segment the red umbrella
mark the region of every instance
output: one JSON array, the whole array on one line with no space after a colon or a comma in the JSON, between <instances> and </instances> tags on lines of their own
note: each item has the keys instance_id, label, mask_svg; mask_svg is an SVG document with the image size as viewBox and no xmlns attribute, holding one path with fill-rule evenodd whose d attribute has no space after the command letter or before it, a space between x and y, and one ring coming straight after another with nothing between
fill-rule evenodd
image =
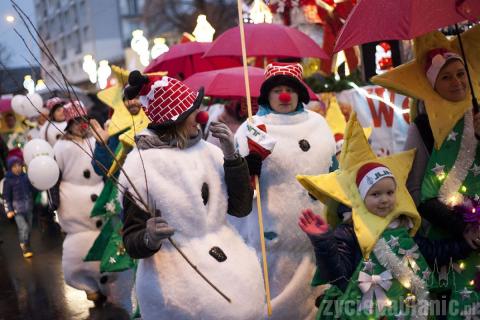
<instances>
[{"instance_id":1,"label":"red umbrella","mask_svg":"<svg viewBox=\"0 0 480 320\"><path fill-rule=\"evenodd\" d=\"M197 73L185 80L184 83L191 88L197 90L201 87L204 87L205 91L205 95L220 98L231 99L233 98L246 97L243 67L230 68L210 71ZM262 68L248 67L248 72L249 76L251 97L256 98L260 96L260 87L264 80L264 71ZM318 100L318 98L312 90L306 85L311 100Z\"/></svg>"},{"instance_id":2,"label":"red umbrella","mask_svg":"<svg viewBox=\"0 0 480 320\"><path fill-rule=\"evenodd\" d=\"M279 24L270 24L263 23L259 24L244 24L247 56L286 58L300 58L307 57L328 58L328 56L316 42L307 35L296 29ZM225 56L233 56L242 57L241 44L239 27L234 27L226 31L217 38L212 44L211 48L205 53L204 57Z\"/></svg>"},{"instance_id":3,"label":"red umbrella","mask_svg":"<svg viewBox=\"0 0 480 320\"><path fill-rule=\"evenodd\" d=\"M437 29L463 21L480 17L480 0L474 0L365 0L361 0L353 9L339 35L335 46L334 53L356 45L381 40L405 40L414 38Z\"/></svg>"},{"instance_id":4,"label":"red umbrella","mask_svg":"<svg viewBox=\"0 0 480 320\"><path fill-rule=\"evenodd\" d=\"M240 59L231 57L202 58L202 56L212 43L190 42L173 45L168 51L155 59L149 64L144 71L145 73L149 73L161 71L167 71L169 76L181 79L188 77L196 72L200 72L237 66L241 65Z\"/></svg>"},{"instance_id":5,"label":"red umbrella","mask_svg":"<svg viewBox=\"0 0 480 320\"><path fill-rule=\"evenodd\" d=\"M11 99L0 99L0 113L8 112L12 111L11 103Z\"/></svg>"}]
</instances>

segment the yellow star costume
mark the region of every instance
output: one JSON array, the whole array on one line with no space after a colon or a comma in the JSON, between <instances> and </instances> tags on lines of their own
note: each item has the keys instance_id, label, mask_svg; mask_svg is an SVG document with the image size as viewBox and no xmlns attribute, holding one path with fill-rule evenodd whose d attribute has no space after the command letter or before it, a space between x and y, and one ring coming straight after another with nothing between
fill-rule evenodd
<instances>
[{"instance_id":1,"label":"yellow star costume","mask_svg":"<svg viewBox=\"0 0 480 320\"><path fill-rule=\"evenodd\" d=\"M372 78L372 82L379 85L401 93L424 101L435 141L435 147L438 149L456 124L464 115L467 110L471 107L471 100L470 89L468 88L468 94L465 100L455 103L444 99L433 90L425 75L425 66L427 53L432 49L437 48L443 48L461 55L457 37L454 37L450 40L440 32L433 32L415 39L415 59L383 74ZM479 97L479 86L480 61L478 58L480 55L480 24L463 33L462 38L470 73L476 96Z\"/></svg>"},{"instance_id":2,"label":"yellow star costume","mask_svg":"<svg viewBox=\"0 0 480 320\"><path fill-rule=\"evenodd\" d=\"M411 150L386 157L377 158L370 147L355 114L353 113L347 126L345 134L345 141L340 158L340 168L332 173L315 176L297 176L297 180L314 196L325 203L331 198L352 208L352 216L357 238L364 257L368 257L380 236L386 228L393 220L401 215L409 216L415 225L410 231L412 237L419 228L421 220L414 203L405 186L408 175L414 158L415 150ZM374 162L382 164L390 168L395 177L397 184L397 201L394 211L386 217L379 217L368 212L360 195L356 183L356 177L358 169L367 162Z\"/></svg>"},{"instance_id":3,"label":"yellow star costume","mask_svg":"<svg viewBox=\"0 0 480 320\"><path fill-rule=\"evenodd\" d=\"M326 112L325 118L331 130L334 135L338 133L344 134L346 129L347 123L338 103L337 98L333 95L332 95L326 99L328 99L328 108ZM370 128L363 128L367 140L373 130Z\"/></svg>"}]
</instances>

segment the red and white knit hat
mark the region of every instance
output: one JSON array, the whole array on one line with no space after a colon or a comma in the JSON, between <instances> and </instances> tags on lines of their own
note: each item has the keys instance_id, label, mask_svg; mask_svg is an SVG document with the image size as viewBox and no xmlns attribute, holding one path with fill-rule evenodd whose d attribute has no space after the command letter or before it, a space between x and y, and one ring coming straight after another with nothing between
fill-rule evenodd
<instances>
[{"instance_id":1,"label":"red and white knit hat","mask_svg":"<svg viewBox=\"0 0 480 320\"><path fill-rule=\"evenodd\" d=\"M81 101L69 101L64 107L64 112L65 120L68 122L73 119L87 116L87 112L86 109Z\"/></svg>"},{"instance_id":2,"label":"red and white knit hat","mask_svg":"<svg viewBox=\"0 0 480 320\"><path fill-rule=\"evenodd\" d=\"M340 153L344 142L344 135L341 133L336 133L334 136L334 137L336 144L336 154Z\"/></svg>"},{"instance_id":3,"label":"red and white knit hat","mask_svg":"<svg viewBox=\"0 0 480 320\"><path fill-rule=\"evenodd\" d=\"M52 110L53 108L54 107L58 105L62 105L66 102L65 101L58 97L54 97L49 99L48 99L45 104L45 106L48 110Z\"/></svg>"},{"instance_id":4,"label":"red and white knit hat","mask_svg":"<svg viewBox=\"0 0 480 320\"><path fill-rule=\"evenodd\" d=\"M303 67L298 63L288 63L272 62L265 68L265 79L261 86L260 93L258 100L259 104L268 104L268 96L271 89L277 86L283 85L288 86L295 90L299 97L299 101L306 104L311 100L305 84L302 79Z\"/></svg>"},{"instance_id":5,"label":"red and white knit hat","mask_svg":"<svg viewBox=\"0 0 480 320\"><path fill-rule=\"evenodd\" d=\"M147 116L151 122L149 126L151 128L165 127L182 121L188 117L192 112L200 106L204 95L202 87L198 92L194 91L178 80L167 76L151 76L141 75L138 71L134 71L129 75L130 92L126 89L125 94L129 99L137 93Z\"/></svg>"},{"instance_id":6,"label":"red and white knit hat","mask_svg":"<svg viewBox=\"0 0 480 320\"><path fill-rule=\"evenodd\" d=\"M372 186L383 178L390 177L395 179L393 174L390 169L382 164L378 163L371 162L365 164L358 169L356 179L356 183L359 190L360 196L361 194L362 199L365 199L366 195Z\"/></svg>"},{"instance_id":7,"label":"red and white knit hat","mask_svg":"<svg viewBox=\"0 0 480 320\"><path fill-rule=\"evenodd\" d=\"M429 82L434 89L435 83L439 73L443 66L449 61L453 59L457 59L464 63L464 62L460 55L453 52L451 52L444 48L437 48L430 50L427 54L425 69L426 76Z\"/></svg>"}]
</instances>

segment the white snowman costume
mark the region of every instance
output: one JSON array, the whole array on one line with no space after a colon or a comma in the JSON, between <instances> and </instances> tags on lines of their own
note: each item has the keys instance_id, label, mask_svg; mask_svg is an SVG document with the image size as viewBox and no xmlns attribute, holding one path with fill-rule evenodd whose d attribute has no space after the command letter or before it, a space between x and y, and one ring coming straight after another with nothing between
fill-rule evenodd
<instances>
[{"instance_id":1,"label":"white snowman costume","mask_svg":"<svg viewBox=\"0 0 480 320\"><path fill-rule=\"evenodd\" d=\"M163 241L160 250L150 257L139 261L136 279L136 288L142 319L198 319L211 320L220 319L257 320L262 318L264 303L264 290L261 269L255 251L246 245L242 238L226 220L227 212L227 193L224 179L223 156L221 150L203 139L187 149L172 148L139 150L135 148L127 157L123 168L143 198L147 200L147 185L150 197L148 201L161 211L162 217L176 230L173 239L200 271L231 299L230 304L204 281L187 263L167 240ZM221 263L208 253L214 247L219 247L225 254L227 259ZM123 173L119 179L131 194L135 193ZM204 185L208 186L209 195L206 203L202 196ZM142 166L142 161L147 175L146 180Z\"/></svg>"},{"instance_id":2,"label":"white snowman costume","mask_svg":"<svg viewBox=\"0 0 480 320\"><path fill-rule=\"evenodd\" d=\"M99 292L107 296L108 301L121 306L129 312L131 311L131 295L133 284L133 274L131 270L114 274L100 273L100 265L98 261L92 262L84 262L83 260L92 246L100 231L102 224L102 220L90 218L90 213L96 199L104 187L102 177L96 174L91 164L91 157L95 143L95 138L89 138L76 143L69 140L58 140L54 147L54 155L61 172L60 193L60 202L58 210L58 216L59 224L66 235L63 245L62 264L65 280L68 285L88 293Z\"/></svg>"},{"instance_id":3,"label":"white snowman costume","mask_svg":"<svg viewBox=\"0 0 480 320\"><path fill-rule=\"evenodd\" d=\"M61 122L53 121L48 121L42 125L39 130L39 138L46 140L53 147L63 134L64 134L67 123L66 121Z\"/></svg>"},{"instance_id":4,"label":"white snowman costume","mask_svg":"<svg viewBox=\"0 0 480 320\"><path fill-rule=\"evenodd\" d=\"M302 209L310 208L317 213L321 213L323 207L320 202L313 199L297 181L295 177L298 173L317 174L328 172L335 154L335 140L324 118L319 114L309 111L303 111L294 115L270 113L263 116L253 116L255 123L261 122L265 123L268 135L275 139L276 143L272 153L263 161L260 179L260 185L266 246L273 314L272 319L314 319L316 310L315 301L323 288L310 286L316 267L310 241L297 224L298 216ZM248 243L256 248L259 258L261 254L256 200L254 200L253 211L246 219L240 220L232 217L231 220ZM240 126L235 136L240 154L245 157L248 153L246 122Z\"/></svg>"}]
</instances>

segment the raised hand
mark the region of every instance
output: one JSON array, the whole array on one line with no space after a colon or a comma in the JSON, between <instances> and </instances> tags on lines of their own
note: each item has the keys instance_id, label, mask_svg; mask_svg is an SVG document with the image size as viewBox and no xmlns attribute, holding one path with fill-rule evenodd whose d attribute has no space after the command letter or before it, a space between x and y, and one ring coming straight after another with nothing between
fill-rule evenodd
<instances>
[{"instance_id":1,"label":"raised hand","mask_svg":"<svg viewBox=\"0 0 480 320\"><path fill-rule=\"evenodd\" d=\"M230 160L235 159L236 150L234 144L234 136L233 134L226 124L220 122L216 122L212 121L209 127L210 132L211 132L213 137L220 139L220 145L225 159Z\"/></svg>"},{"instance_id":2,"label":"raised hand","mask_svg":"<svg viewBox=\"0 0 480 320\"><path fill-rule=\"evenodd\" d=\"M313 236L317 235L317 236L325 233L328 231L329 227L325 220L321 216L314 214L311 209L304 209L299 217L298 224L301 229L306 233Z\"/></svg>"}]
</instances>

